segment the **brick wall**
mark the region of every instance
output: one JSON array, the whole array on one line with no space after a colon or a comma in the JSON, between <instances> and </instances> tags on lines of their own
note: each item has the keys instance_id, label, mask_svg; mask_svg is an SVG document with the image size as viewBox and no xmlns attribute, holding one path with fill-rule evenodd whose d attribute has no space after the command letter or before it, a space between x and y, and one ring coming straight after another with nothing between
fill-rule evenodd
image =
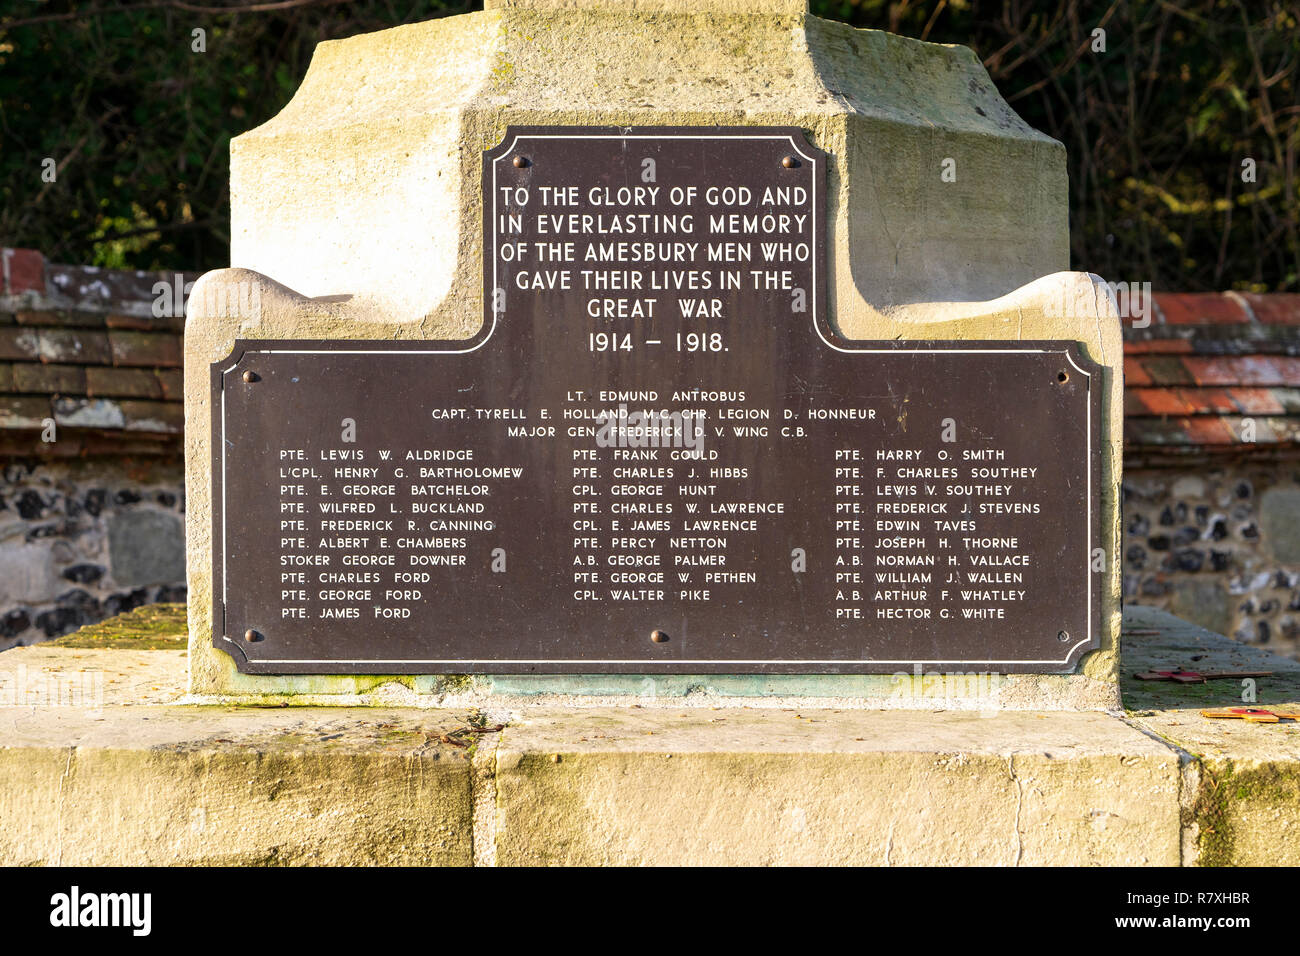
<instances>
[{"instance_id":1,"label":"brick wall","mask_svg":"<svg viewBox=\"0 0 1300 956\"><path fill-rule=\"evenodd\" d=\"M47 639L145 603L185 600L182 443L183 424L181 342L184 287L195 275L113 271L48 263L33 250L0 249L0 648Z\"/></svg>"},{"instance_id":2,"label":"brick wall","mask_svg":"<svg viewBox=\"0 0 1300 956\"><path fill-rule=\"evenodd\" d=\"M1151 324L1125 327L1125 451L1123 568L1125 602L1156 605L1218 632L1300 658L1300 294L1157 294Z\"/></svg>"},{"instance_id":3,"label":"brick wall","mask_svg":"<svg viewBox=\"0 0 1300 956\"><path fill-rule=\"evenodd\" d=\"M158 308L158 286L173 290L194 278L163 273L125 272L49 264L30 250L0 250L4 286L0 286L0 456L73 457L91 455L123 456L179 453L183 421L181 334L184 322L182 295L170 292L162 297L164 307L177 300L178 308Z\"/></svg>"}]
</instances>

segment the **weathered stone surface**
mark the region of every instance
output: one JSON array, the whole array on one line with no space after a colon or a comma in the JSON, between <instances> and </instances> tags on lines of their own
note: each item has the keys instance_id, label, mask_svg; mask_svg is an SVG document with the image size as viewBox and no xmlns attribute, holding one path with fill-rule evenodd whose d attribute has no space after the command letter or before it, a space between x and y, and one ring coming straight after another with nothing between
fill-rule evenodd
<instances>
[{"instance_id":1,"label":"weathered stone surface","mask_svg":"<svg viewBox=\"0 0 1300 956\"><path fill-rule=\"evenodd\" d=\"M0 861L10 865L174 865L178 864L465 865L472 860L470 760L461 751L438 740L453 724L443 715L392 711L376 721L371 713L352 711L216 711L200 708L106 706L97 710L47 706L34 721L30 707L0 707Z\"/></svg>"},{"instance_id":2,"label":"weathered stone surface","mask_svg":"<svg viewBox=\"0 0 1300 956\"><path fill-rule=\"evenodd\" d=\"M1300 564L1300 488L1290 487L1278 487L1267 490L1260 498L1259 520L1274 557L1277 561L1289 564Z\"/></svg>"},{"instance_id":3,"label":"weathered stone surface","mask_svg":"<svg viewBox=\"0 0 1300 956\"><path fill-rule=\"evenodd\" d=\"M29 609L24 607L15 607L0 613L0 640L7 641L18 636L31 626L31 613Z\"/></svg>"},{"instance_id":4,"label":"weathered stone surface","mask_svg":"<svg viewBox=\"0 0 1300 956\"><path fill-rule=\"evenodd\" d=\"M0 653L0 863L374 862L517 863L1016 863L1295 864L1300 843L1300 724L1262 725L1202 718L1199 708L1232 703L1239 684L1124 683L1128 717L1096 713L940 713L712 708L690 698L632 706L559 709L518 699L477 718L471 705L418 710L386 706L381 684L361 708L237 708L181 704L185 651L167 649L181 628L179 609L148 610L49 644ZM1132 609L1126 669L1167 668L1192 661L1203 668L1277 670L1258 684L1259 704L1300 706L1300 666L1198 629L1151 609Z\"/></svg>"},{"instance_id":5,"label":"weathered stone surface","mask_svg":"<svg viewBox=\"0 0 1300 956\"><path fill-rule=\"evenodd\" d=\"M160 584L184 579L184 554L181 522L177 516L162 511L134 510L115 514L109 522L108 532L113 578L120 585Z\"/></svg>"},{"instance_id":6,"label":"weathered stone surface","mask_svg":"<svg viewBox=\"0 0 1300 956\"><path fill-rule=\"evenodd\" d=\"M66 587L66 582L61 582L50 550L37 544L22 544L6 543L5 547L0 547L0 606L18 602L37 604L53 599L55 595Z\"/></svg>"},{"instance_id":7,"label":"weathered stone surface","mask_svg":"<svg viewBox=\"0 0 1300 956\"><path fill-rule=\"evenodd\" d=\"M164 274L45 264L39 252L0 250L7 268L18 268L10 288L0 291L0 355L14 360L0 359L0 549L24 549L7 557L23 566L10 569L0 557L0 648L44 640L85 623L166 596L184 596L184 568L174 555L181 530L178 520L171 521L173 578L157 585L118 587L112 576L106 538L108 516L120 508L109 496L127 486L148 499L165 490L174 511L183 494L179 450L183 416L176 391L179 368L163 369L172 404L153 401L164 398L164 379L155 368L114 368L108 328L172 333L172 365L178 365L180 317L154 319L155 287ZM166 274L168 288L182 288L189 279L183 275ZM51 589L47 572L52 566L57 582Z\"/></svg>"},{"instance_id":8,"label":"weathered stone surface","mask_svg":"<svg viewBox=\"0 0 1300 956\"><path fill-rule=\"evenodd\" d=\"M105 569L99 565L83 563L67 567L62 570L61 575L64 579L81 584L91 584L102 578Z\"/></svg>"},{"instance_id":9,"label":"weathered stone surface","mask_svg":"<svg viewBox=\"0 0 1300 956\"><path fill-rule=\"evenodd\" d=\"M1229 630L1232 618L1229 595L1221 582L1211 580L1205 581L1193 580L1179 582L1174 585L1170 605L1173 612L1184 619L1218 633L1223 633Z\"/></svg>"},{"instance_id":10,"label":"weathered stone surface","mask_svg":"<svg viewBox=\"0 0 1300 956\"><path fill-rule=\"evenodd\" d=\"M1300 719L1271 725L1203 717L1201 709L1255 706L1300 714L1300 664L1212 633L1152 609L1135 607L1126 610L1126 627L1159 632L1126 639L1126 672L1179 668L1202 671L1273 671L1273 676L1250 679L1227 679L1198 684L1125 680L1124 704L1137 724L1195 757L1185 784L1185 803L1189 806L1184 859L1204 865L1300 865Z\"/></svg>"},{"instance_id":11,"label":"weathered stone surface","mask_svg":"<svg viewBox=\"0 0 1300 956\"><path fill-rule=\"evenodd\" d=\"M1112 718L1101 714L997 714L842 712L811 713L726 709L685 713L634 711L567 712L526 718L505 730L497 755L497 862L504 864L656 865L921 864L935 865L1178 864L1179 778L1177 754Z\"/></svg>"}]
</instances>

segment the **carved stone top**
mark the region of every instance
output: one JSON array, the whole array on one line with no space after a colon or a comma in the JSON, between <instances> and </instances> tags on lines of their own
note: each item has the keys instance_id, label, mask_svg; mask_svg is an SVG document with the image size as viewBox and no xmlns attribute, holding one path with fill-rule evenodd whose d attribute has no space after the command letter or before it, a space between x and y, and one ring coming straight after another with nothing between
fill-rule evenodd
<instances>
[{"instance_id":1,"label":"carved stone top","mask_svg":"<svg viewBox=\"0 0 1300 956\"><path fill-rule=\"evenodd\" d=\"M1003 101L974 52L831 23L805 14L801 0L689 3L670 0L617 5L586 0L500 0L483 11L320 44L299 92L278 116L232 142L232 264L261 272L308 296L351 296L354 306L384 319L414 323L421 335L470 336L479 324L480 154L498 143L507 124L614 126L794 125L829 154L828 237L832 321L850 338L879 337L882 317L903 318L920 304L988 301L1068 266L1065 153L1062 145L1028 127Z\"/></svg>"}]
</instances>

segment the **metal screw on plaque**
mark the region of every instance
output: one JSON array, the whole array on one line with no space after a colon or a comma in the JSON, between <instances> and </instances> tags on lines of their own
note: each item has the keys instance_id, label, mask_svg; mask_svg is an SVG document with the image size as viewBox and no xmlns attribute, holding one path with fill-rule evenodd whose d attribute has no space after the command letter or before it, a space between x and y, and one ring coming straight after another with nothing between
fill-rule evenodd
<instances>
[{"instance_id":1,"label":"metal screw on plaque","mask_svg":"<svg viewBox=\"0 0 1300 956\"><path fill-rule=\"evenodd\" d=\"M517 168L521 169L526 168L529 164L529 160L523 156L517 155L513 158L513 165Z\"/></svg>"},{"instance_id":2,"label":"metal screw on plaque","mask_svg":"<svg viewBox=\"0 0 1300 956\"><path fill-rule=\"evenodd\" d=\"M791 155L787 155L782 158L781 163L784 168L789 169L795 168L799 165L797 159Z\"/></svg>"},{"instance_id":3,"label":"metal screw on plaque","mask_svg":"<svg viewBox=\"0 0 1300 956\"><path fill-rule=\"evenodd\" d=\"M251 643L260 641L263 639L263 635L256 630L250 628L245 633L244 637L246 641Z\"/></svg>"},{"instance_id":4,"label":"metal screw on plaque","mask_svg":"<svg viewBox=\"0 0 1300 956\"><path fill-rule=\"evenodd\" d=\"M1064 630L1059 631L1057 637L1060 642L1064 643L1069 641L1070 637L1069 633Z\"/></svg>"},{"instance_id":5,"label":"metal screw on plaque","mask_svg":"<svg viewBox=\"0 0 1300 956\"><path fill-rule=\"evenodd\" d=\"M663 631L657 629L651 632L650 637L651 641L655 643L664 643L669 641L669 635Z\"/></svg>"},{"instance_id":6,"label":"metal screw on plaque","mask_svg":"<svg viewBox=\"0 0 1300 956\"><path fill-rule=\"evenodd\" d=\"M253 383L259 380L259 376L251 370L244 371L243 378L244 383Z\"/></svg>"}]
</instances>

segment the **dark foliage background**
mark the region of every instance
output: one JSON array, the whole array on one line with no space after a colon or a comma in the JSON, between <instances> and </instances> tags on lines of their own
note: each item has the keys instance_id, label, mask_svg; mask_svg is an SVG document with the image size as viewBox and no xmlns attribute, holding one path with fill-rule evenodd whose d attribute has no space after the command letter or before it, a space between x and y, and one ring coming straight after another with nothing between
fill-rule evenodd
<instances>
[{"instance_id":1,"label":"dark foliage background","mask_svg":"<svg viewBox=\"0 0 1300 956\"><path fill-rule=\"evenodd\" d=\"M973 46L1003 94L1027 121L1064 142L1069 153L1073 266L1117 280L1152 281L1157 289L1300 291L1300 112L1296 84L1300 7L1275 0L1115 0L1109 3L960 0L812 0L814 13L932 41ZM129 268L210 269L228 263L228 138L273 116L296 90L317 42L476 7L433 0L240 0L228 3L181 0L0 0L0 245L40 248L51 260ZM49 156L59 169L56 183L42 182L42 161ZM192 30L206 29L206 53L192 52ZM1242 182L1242 162L1255 163L1255 182ZM1105 30L1105 52L1093 51L1096 28Z\"/></svg>"}]
</instances>

